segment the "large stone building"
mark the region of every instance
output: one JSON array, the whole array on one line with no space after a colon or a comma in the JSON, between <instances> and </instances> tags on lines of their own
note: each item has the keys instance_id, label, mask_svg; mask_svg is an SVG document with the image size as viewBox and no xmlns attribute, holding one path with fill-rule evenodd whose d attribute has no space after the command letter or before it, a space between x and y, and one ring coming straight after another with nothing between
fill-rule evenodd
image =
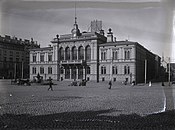
<instances>
[{"instance_id":1,"label":"large stone building","mask_svg":"<svg viewBox=\"0 0 175 130\"><path fill-rule=\"evenodd\" d=\"M5 37L0 36L0 78L29 78L29 49L34 48L38 48L39 46L38 44L31 39L31 41L25 39L24 41L15 37L12 38L12 37L5 35Z\"/></svg>"},{"instance_id":2,"label":"large stone building","mask_svg":"<svg viewBox=\"0 0 175 130\"><path fill-rule=\"evenodd\" d=\"M120 81L120 82L125 81L131 82L136 80L136 83L147 81L156 79L160 75L158 74L160 67L160 57L154 54L136 42L132 42L127 40L123 41L116 41L113 35L111 28L105 37L104 32L101 28L98 32L93 31L89 32L80 32L78 25L75 18L75 23L73 29L71 30L71 34L61 35L56 37L52 42L52 46L50 47L31 49L30 52L30 78L32 79L36 77L38 73L44 78L42 79L47 79L50 77L53 79L62 81L63 80L81 80L79 79L93 80L98 82L107 80ZM93 25L93 30L95 30Z\"/></svg>"}]
</instances>

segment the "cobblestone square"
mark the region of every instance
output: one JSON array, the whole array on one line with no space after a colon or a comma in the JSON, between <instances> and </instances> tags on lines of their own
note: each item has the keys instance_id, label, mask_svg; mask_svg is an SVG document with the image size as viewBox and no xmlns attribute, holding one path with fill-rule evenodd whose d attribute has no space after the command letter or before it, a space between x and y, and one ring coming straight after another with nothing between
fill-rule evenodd
<instances>
[{"instance_id":1,"label":"cobblestone square","mask_svg":"<svg viewBox=\"0 0 175 130\"><path fill-rule=\"evenodd\" d=\"M9 81L1 81L0 88L0 114L3 115L8 119L10 118L11 122L17 122L18 126L20 123L20 119L23 123L24 119L27 125L23 128L34 128L32 127L28 127L36 123L43 124L43 120L45 124L44 126L37 126L37 128L45 128L56 123L58 125L48 128L60 128L60 125L64 126L64 123L74 126L75 124L71 122L77 120L85 121L98 122L98 123L94 125L100 125L100 129L105 123L98 124L100 119L107 123L104 127L106 129L108 125L111 127L108 123L116 123L116 116L123 121L132 123L132 120L138 119L141 120L141 117L148 116L155 113L164 112L166 107L166 94L163 88L160 83L153 83L151 87L147 85L138 85L134 86L128 85L124 85L120 83L115 83L112 85L112 89L108 89L108 82L102 82L98 83L94 82L88 82L86 86L69 86L70 82L61 82L53 81L57 84L53 86L53 91L48 91L48 85L33 84L30 86L25 86L11 85ZM21 125L14 128L21 128ZM53 121L50 125L48 121ZM67 127L71 129L77 127ZM3 128L7 126L3 124ZM9 115L15 115L12 117ZM126 115L123 118L122 115ZM46 121L42 119L48 119ZM81 128L80 126L76 128ZM61 121L63 124L60 124ZM125 118L125 120L122 119Z\"/></svg>"},{"instance_id":2,"label":"cobblestone square","mask_svg":"<svg viewBox=\"0 0 175 130\"><path fill-rule=\"evenodd\" d=\"M54 82L58 85L53 85L54 91L47 91L48 85L33 84L30 86L23 86L11 85L10 82L2 82L5 85L1 85L1 96L0 100L1 104L1 114L7 113L18 114L29 114L36 115L51 114L56 113L77 111L100 110L112 109L115 110L107 115L130 114L135 113L140 115L144 115L152 113L160 112L165 110L165 95L162 87L159 83L154 84L150 87L147 85L138 85L133 87L130 85L123 85L118 83L114 83L111 90L108 89L108 82L102 82L98 83L94 82L88 82L86 86L69 86L70 82Z\"/></svg>"}]
</instances>

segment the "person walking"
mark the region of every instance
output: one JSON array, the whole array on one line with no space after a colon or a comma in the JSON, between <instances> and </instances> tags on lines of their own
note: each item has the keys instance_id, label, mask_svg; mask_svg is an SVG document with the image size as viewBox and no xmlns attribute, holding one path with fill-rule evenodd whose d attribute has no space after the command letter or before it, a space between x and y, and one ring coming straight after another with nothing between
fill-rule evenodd
<instances>
[{"instance_id":1,"label":"person walking","mask_svg":"<svg viewBox=\"0 0 175 130\"><path fill-rule=\"evenodd\" d=\"M49 85L48 92L51 88L51 92L52 90L53 92L52 83L53 85L51 77L49 77Z\"/></svg>"},{"instance_id":2,"label":"person walking","mask_svg":"<svg viewBox=\"0 0 175 130\"><path fill-rule=\"evenodd\" d=\"M109 89L111 89L112 85L112 81L110 79L109 84Z\"/></svg>"}]
</instances>

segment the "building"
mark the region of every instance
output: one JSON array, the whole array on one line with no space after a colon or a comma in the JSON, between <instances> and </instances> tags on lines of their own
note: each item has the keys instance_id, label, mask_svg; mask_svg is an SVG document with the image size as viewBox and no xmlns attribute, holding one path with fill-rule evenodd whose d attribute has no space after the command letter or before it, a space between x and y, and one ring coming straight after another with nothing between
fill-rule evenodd
<instances>
[{"instance_id":1,"label":"building","mask_svg":"<svg viewBox=\"0 0 175 130\"><path fill-rule=\"evenodd\" d=\"M39 72L41 77L47 79L50 77L56 80L65 80L63 81L72 80L80 80L82 79L98 81L106 81L110 80L122 82L123 81L131 82L134 81L137 83L146 81L154 80L159 77L158 73L160 68L160 57L156 55L149 51L138 43L129 41L116 41L116 38L114 37L111 28L108 32L106 37L102 28L98 33L93 31L89 32L80 32L78 25L75 17L75 21L73 29L71 30L71 34L60 35L53 39L52 43L52 47L40 48L30 50L30 78L32 79L36 77ZM96 30L93 23L90 24L94 26L92 30Z\"/></svg>"},{"instance_id":2,"label":"building","mask_svg":"<svg viewBox=\"0 0 175 130\"><path fill-rule=\"evenodd\" d=\"M39 48L40 46L35 42L34 42L32 38L31 41L25 39L24 41L15 37L12 38L12 37L5 35L5 37L0 36L0 72L0 78L11 78L9 79L16 78L29 78L29 49L34 48Z\"/></svg>"},{"instance_id":3,"label":"building","mask_svg":"<svg viewBox=\"0 0 175 130\"><path fill-rule=\"evenodd\" d=\"M175 81L175 63L167 63L167 72L170 79L170 81ZM169 74L170 72L170 76ZM170 65L170 66L169 67L169 65ZM170 69L170 70L169 71L169 69Z\"/></svg>"}]
</instances>

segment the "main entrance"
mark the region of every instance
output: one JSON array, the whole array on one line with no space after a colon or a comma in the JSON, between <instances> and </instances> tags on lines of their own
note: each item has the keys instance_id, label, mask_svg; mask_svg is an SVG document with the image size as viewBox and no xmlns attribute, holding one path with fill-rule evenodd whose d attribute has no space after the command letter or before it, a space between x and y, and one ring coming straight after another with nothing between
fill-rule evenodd
<instances>
[{"instance_id":1,"label":"main entrance","mask_svg":"<svg viewBox=\"0 0 175 130\"><path fill-rule=\"evenodd\" d=\"M81 79L85 78L85 68L81 65L65 65L63 66L64 70L64 75L65 79L71 79L76 80L77 79Z\"/></svg>"}]
</instances>

